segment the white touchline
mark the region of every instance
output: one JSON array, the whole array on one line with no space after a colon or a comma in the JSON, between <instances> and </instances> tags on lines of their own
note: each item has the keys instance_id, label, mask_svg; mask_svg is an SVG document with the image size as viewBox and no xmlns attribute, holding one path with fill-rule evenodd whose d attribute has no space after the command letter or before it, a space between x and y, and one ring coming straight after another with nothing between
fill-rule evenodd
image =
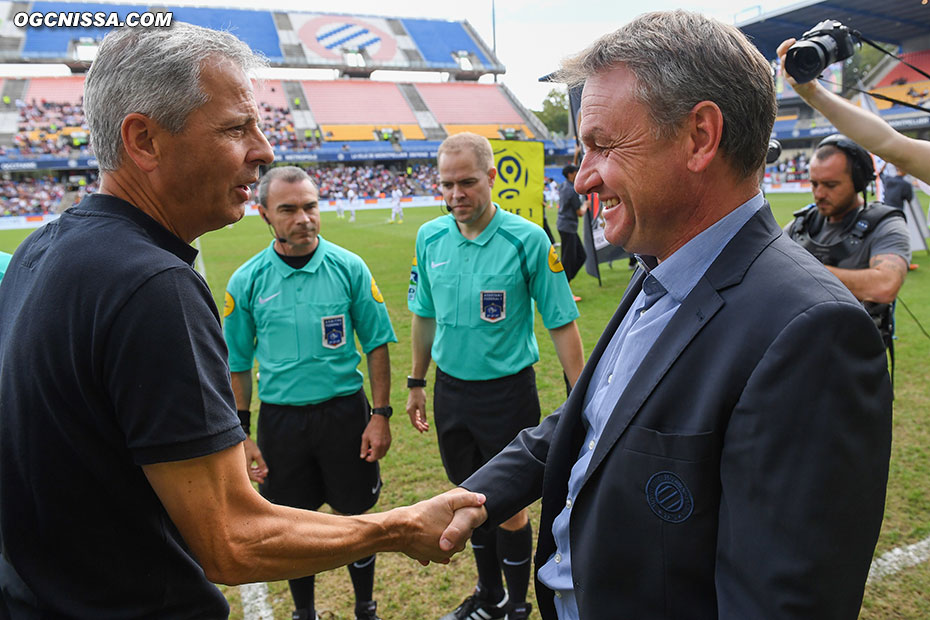
<instances>
[{"instance_id":1,"label":"white touchline","mask_svg":"<svg viewBox=\"0 0 930 620\"><path fill-rule=\"evenodd\" d=\"M244 620L274 620L272 609L268 601L268 589L265 583L242 584L239 588ZM206 279L205 265L199 237L192 244L199 251L195 264L196 270Z\"/></svg>"},{"instance_id":2,"label":"white touchline","mask_svg":"<svg viewBox=\"0 0 930 620\"><path fill-rule=\"evenodd\" d=\"M867 582L873 582L893 574L903 569L916 566L930 559L930 536L916 543L907 546L896 548L874 559L871 564Z\"/></svg>"},{"instance_id":3,"label":"white touchline","mask_svg":"<svg viewBox=\"0 0 930 620\"><path fill-rule=\"evenodd\" d=\"M266 583L254 583L250 584L244 584L239 586L240 595L244 620L274 620L272 609L268 601L268 589Z\"/></svg>"},{"instance_id":4,"label":"white touchline","mask_svg":"<svg viewBox=\"0 0 930 620\"><path fill-rule=\"evenodd\" d=\"M207 275L206 277L205 263L203 257L203 253L201 249L200 239L199 237L194 240L193 246L198 252L195 262L195 268L206 281Z\"/></svg>"}]
</instances>

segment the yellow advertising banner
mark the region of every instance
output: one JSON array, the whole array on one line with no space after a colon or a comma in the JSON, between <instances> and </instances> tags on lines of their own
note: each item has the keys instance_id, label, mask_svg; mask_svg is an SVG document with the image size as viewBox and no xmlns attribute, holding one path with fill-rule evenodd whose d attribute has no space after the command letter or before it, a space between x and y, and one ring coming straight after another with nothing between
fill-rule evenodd
<instances>
[{"instance_id":1,"label":"yellow advertising banner","mask_svg":"<svg viewBox=\"0 0 930 620\"><path fill-rule=\"evenodd\" d=\"M505 210L523 217L543 227L544 161L544 150L542 142L520 141L490 140L494 153L497 176L492 193L492 199Z\"/></svg>"}]
</instances>

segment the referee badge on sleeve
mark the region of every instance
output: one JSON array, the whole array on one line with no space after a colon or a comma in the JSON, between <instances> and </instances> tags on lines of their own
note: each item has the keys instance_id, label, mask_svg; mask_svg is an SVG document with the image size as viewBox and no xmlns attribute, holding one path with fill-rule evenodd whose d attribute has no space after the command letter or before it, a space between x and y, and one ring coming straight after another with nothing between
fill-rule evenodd
<instances>
[{"instance_id":1,"label":"referee badge on sleeve","mask_svg":"<svg viewBox=\"0 0 930 620\"><path fill-rule=\"evenodd\" d=\"M337 315L335 316L321 317L323 335L322 340L322 344L325 348L334 349L343 345L346 341L346 335L344 315Z\"/></svg>"},{"instance_id":2,"label":"referee badge on sleeve","mask_svg":"<svg viewBox=\"0 0 930 620\"><path fill-rule=\"evenodd\" d=\"M492 323L500 321L506 318L506 291L480 291L480 318L484 320Z\"/></svg>"},{"instance_id":3,"label":"referee badge on sleeve","mask_svg":"<svg viewBox=\"0 0 930 620\"><path fill-rule=\"evenodd\" d=\"M417 290L419 277L418 276L418 270L416 257L414 256L413 262L411 268L407 299L409 303L415 299Z\"/></svg>"},{"instance_id":4,"label":"referee badge on sleeve","mask_svg":"<svg viewBox=\"0 0 930 620\"><path fill-rule=\"evenodd\" d=\"M233 312L235 308L235 303L234 299L228 291L226 291L225 294L223 314L224 318L229 316Z\"/></svg>"}]
</instances>

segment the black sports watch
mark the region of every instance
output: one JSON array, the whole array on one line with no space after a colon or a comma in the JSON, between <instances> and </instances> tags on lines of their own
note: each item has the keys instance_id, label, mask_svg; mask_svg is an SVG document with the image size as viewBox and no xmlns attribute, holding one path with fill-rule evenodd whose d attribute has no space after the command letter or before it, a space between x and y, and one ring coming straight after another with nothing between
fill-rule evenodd
<instances>
[{"instance_id":1,"label":"black sports watch","mask_svg":"<svg viewBox=\"0 0 930 620\"><path fill-rule=\"evenodd\" d=\"M387 406L383 407L377 407L371 409L371 415L379 415L384 417L389 420L393 414L393 410L391 406Z\"/></svg>"},{"instance_id":2,"label":"black sports watch","mask_svg":"<svg viewBox=\"0 0 930 620\"><path fill-rule=\"evenodd\" d=\"M407 388L421 387L425 388L427 384L426 378L420 378L420 379L409 376L407 378Z\"/></svg>"}]
</instances>

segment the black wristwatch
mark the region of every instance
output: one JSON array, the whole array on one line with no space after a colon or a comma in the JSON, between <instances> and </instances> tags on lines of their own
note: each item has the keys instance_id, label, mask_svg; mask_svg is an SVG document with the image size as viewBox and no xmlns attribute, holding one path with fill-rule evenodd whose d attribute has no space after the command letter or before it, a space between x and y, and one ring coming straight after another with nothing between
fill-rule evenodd
<instances>
[{"instance_id":1,"label":"black wristwatch","mask_svg":"<svg viewBox=\"0 0 930 620\"><path fill-rule=\"evenodd\" d=\"M371 409L371 415L379 415L384 417L389 420L393 414L392 406L386 406L384 407L377 407Z\"/></svg>"},{"instance_id":2,"label":"black wristwatch","mask_svg":"<svg viewBox=\"0 0 930 620\"><path fill-rule=\"evenodd\" d=\"M425 388L427 384L425 377L420 379L409 376L407 378L407 388L421 387Z\"/></svg>"}]
</instances>

